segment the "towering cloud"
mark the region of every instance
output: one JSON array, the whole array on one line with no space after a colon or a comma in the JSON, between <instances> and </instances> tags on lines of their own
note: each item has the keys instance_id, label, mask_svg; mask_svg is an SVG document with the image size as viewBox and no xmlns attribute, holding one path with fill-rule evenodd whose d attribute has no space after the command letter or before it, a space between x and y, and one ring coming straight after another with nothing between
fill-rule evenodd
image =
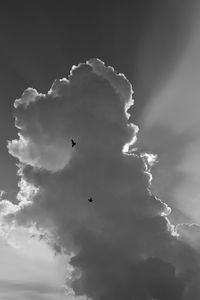
<instances>
[{"instance_id":1,"label":"towering cloud","mask_svg":"<svg viewBox=\"0 0 200 300\"><path fill-rule=\"evenodd\" d=\"M47 94L40 94L32 88L27 89L19 100L15 100L15 109L16 125L19 131L19 139L8 142L8 151L19 160L19 174L24 184L20 184L19 209L9 212L9 206L6 201L7 210L4 209L4 218L14 220L22 226L29 226L34 223L37 227L48 231L54 244L66 250L71 256L70 264L74 268L66 284L72 287L76 295L84 295L95 300L116 300L120 299L149 300L189 300L199 281L200 259L196 253L176 232L166 216L170 213L170 208L150 192L151 177L150 170L154 156L142 153L127 153L129 143L135 143L138 127L129 123L127 110L133 103L132 97L133 91L130 83L123 74L117 74L113 68L105 66L103 62L97 59L92 59L85 63L73 67L68 79L56 80ZM74 148L71 144L71 138L77 143ZM29 201L23 201L24 193ZM87 202L91 196L94 202Z\"/></svg>"}]
</instances>

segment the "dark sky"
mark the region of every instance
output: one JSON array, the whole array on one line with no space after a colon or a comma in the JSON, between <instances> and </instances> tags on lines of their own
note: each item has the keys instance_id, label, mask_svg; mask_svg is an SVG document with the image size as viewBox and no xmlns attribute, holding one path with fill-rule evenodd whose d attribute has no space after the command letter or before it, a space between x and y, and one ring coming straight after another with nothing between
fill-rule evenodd
<instances>
[{"instance_id":1,"label":"dark sky","mask_svg":"<svg viewBox=\"0 0 200 300\"><path fill-rule=\"evenodd\" d=\"M21 96L22 92L28 87L34 87L40 92L47 92L55 78L61 78L67 76L73 64L77 64L93 57L98 57L108 65L114 66L117 71L124 73L133 85L135 96L134 112L131 110L134 122L140 125L140 114L148 100L167 80L180 58L189 37L190 25L187 18L192 11L195 1L133 0L135 1L108 1L104 2L98 1L22 1L12 2L6 1L0 4L0 35L1 39L0 56L0 75L1 81L0 98L0 162L1 166L0 171L1 184L0 188L7 191L9 199L14 199L17 185L16 170L15 164L16 160L9 155L6 146L8 140L17 137L12 111L13 101Z\"/></svg>"}]
</instances>

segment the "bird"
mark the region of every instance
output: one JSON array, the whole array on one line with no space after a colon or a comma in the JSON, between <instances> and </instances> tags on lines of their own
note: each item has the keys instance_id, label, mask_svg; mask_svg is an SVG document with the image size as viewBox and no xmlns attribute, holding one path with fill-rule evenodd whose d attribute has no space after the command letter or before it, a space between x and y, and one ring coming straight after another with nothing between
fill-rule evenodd
<instances>
[{"instance_id":1,"label":"bird","mask_svg":"<svg viewBox=\"0 0 200 300\"><path fill-rule=\"evenodd\" d=\"M76 144L73 139L71 139L72 145L73 148Z\"/></svg>"},{"instance_id":2,"label":"bird","mask_svg":"<svg viewBox=\"0 0 200 300\"><path fill-rule=\"evenodd\" d=\"M87 200L90 202L94 201L93 200L91 197Z\"/></svg>"}]
</instances>

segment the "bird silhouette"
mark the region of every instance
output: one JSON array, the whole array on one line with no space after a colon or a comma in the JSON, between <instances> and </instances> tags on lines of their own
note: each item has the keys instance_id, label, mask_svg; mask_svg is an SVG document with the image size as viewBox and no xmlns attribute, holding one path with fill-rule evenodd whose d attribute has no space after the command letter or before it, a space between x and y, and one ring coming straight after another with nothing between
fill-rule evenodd
<instances>
[{"instance_id":1,"label":"bird silhouette","mask_svg":"<svg viewBox=\"0 0 200 300\"><path fill-rule=\"evenodd\" d=\"M93 200L91 197L87 200L90 202L94 201Z\"/></svg>"},{"instance_id":2,"label":"bird silhouette","mask_svg":"<svg viewBox=\"0 0 200 300\"><path fill-rule=\"evenodd\" d=\"M76 144L73 139L71 139L72 145L73 148Z\"/></svg>"}]
</instances>

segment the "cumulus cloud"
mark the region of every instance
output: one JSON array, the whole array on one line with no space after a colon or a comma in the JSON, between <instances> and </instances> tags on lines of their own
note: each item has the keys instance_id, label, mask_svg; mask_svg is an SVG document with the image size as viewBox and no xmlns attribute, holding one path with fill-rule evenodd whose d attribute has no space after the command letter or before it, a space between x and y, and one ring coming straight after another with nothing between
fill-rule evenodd
<instances>
[{"instance_id":1,"label":"cumulus cloud","mask_svg":"<svg viewBox=\"0 0 200 300\"><path fill-rule=\"evenodd\" d=\"M23 181L35 189L26 205L22 205L14 215L15 221L24 226L34 223L40 228L47 229L58 246L66 250L71 256L70 263L73 269L67 282L77 295L84 295L95 300L131 299L138 300L190 300L191 290L190 286L196 286L200 269L200 260L195 250L179 237L167 216L170 212L170 208L151 193L151 166L156 159L154 155L136 152L125 152L136 139L138 127L129 123L128 108L133 104L131 83L122 74L118 74L113 68L105 66L103 62L97 59L93 59L73 67L68 79L56 80L47 94L40 94L32 89L27 89L20 99L15 102L16 125L19 131L19 139L8 143L8 151L21 162L19 173ZM76 146L71 148L71 138L76 142ZM90 197L95 201L88 203Z\"/></svg>"},{"instance_id":2,"label":"cumulus cloud","mask_svg":"<svg viewBox=\"0 0 200 300\"><path fill-rule=\"evenodd\" d=\"M8 143L9 153L18 158L20 162L40 168L44 168L50 171L55 171L63 168L70 159L71 152L70 141L64 138L62 122L56 122L54 125L55 119L60 118L64 120L65 116L62 112L62 108L56 109L57 105L59 107L61 103L55 103L52 100L52 107L49 111L44 107L47 100L45 95L40 94L35 90L29 87L23 94L21 99L17 99L14 104L17 112L16 125L19 130L19 140L14 140ZM52 128L48 127L51 122L52 124ZM26 114L22 111L26 109ZM38 104L42 107L42 108L38 107ZM36 104L38 100L40 103Z\"/></svg>"}]
</instances>

